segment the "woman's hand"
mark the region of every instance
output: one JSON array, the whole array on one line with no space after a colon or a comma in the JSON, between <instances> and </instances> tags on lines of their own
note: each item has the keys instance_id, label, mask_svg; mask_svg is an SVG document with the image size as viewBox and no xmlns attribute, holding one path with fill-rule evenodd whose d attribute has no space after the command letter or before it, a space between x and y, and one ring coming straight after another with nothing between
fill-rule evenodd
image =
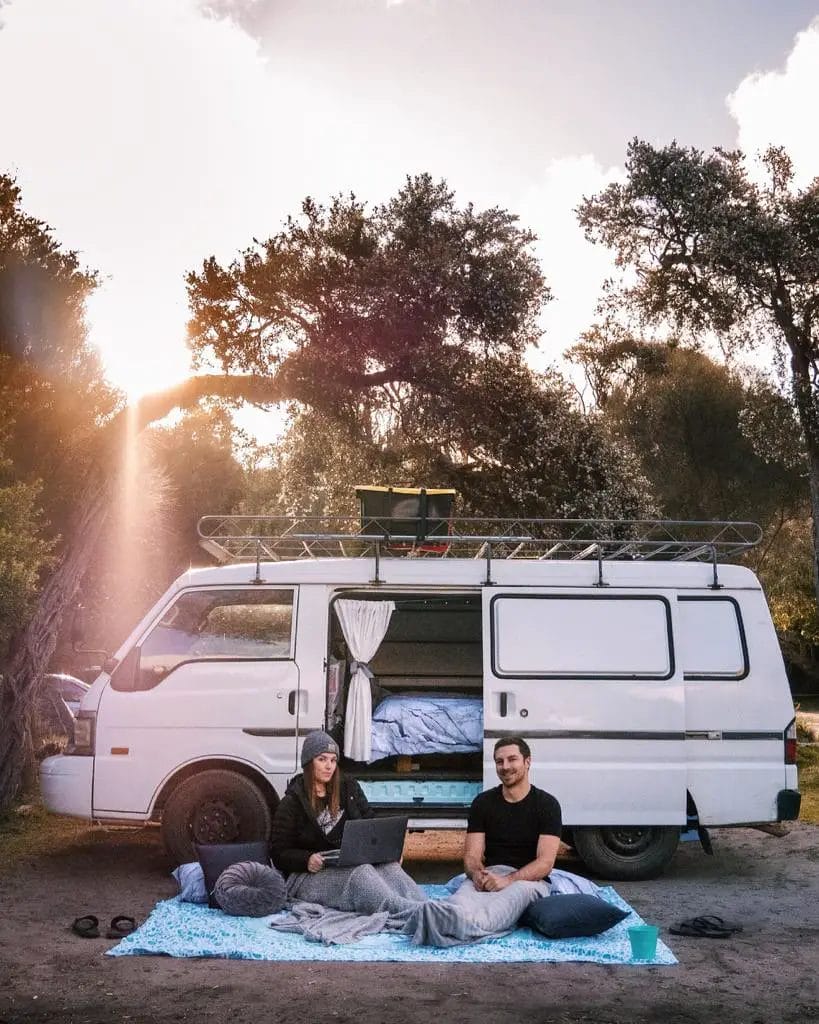
<instances>
[{"instance_id":1,"label":"woman's hand","mask_svg":"<svg viewBox=\"0 0 819 1024\"><path fill-rule=\"evenodd\" d=\"M311 873L318 873L324 866L324 862L322 856L318 853L313 853L309 858L307 864L307 870Z\"/></svg>"}]
</instances>

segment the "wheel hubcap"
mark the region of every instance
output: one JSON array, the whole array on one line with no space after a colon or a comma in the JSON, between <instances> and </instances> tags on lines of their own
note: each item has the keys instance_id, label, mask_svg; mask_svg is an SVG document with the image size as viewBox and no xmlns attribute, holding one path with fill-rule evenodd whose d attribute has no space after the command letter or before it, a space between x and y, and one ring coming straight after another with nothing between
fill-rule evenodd
<instances>
[{"instance_id":1,"label":"wheel hubcap","mask_svg":"<svg viewBox=\"0 0 819 1024\"><path fill-rule=\"evenodd\" d=\"M227 802L216 800L209 800L198 807L192 819L192 832L194 840L199 843L205 844L228 843L236 840L239 836L240 822L234 806Z\"/></svg>"},{"instance_id":2,"label":"wheel hubcap","mask_svg":"<svg viewBox=\"0 0 819 1024\"><path fill-rule=\"evenodd\" d=\"M651 846L654 839L654 829L650 827L635 827L629 828L619 827L602 830L602 836L606 846L613 852L624 857L636 856L642 853Z\"/></svg>"}]
</instances>

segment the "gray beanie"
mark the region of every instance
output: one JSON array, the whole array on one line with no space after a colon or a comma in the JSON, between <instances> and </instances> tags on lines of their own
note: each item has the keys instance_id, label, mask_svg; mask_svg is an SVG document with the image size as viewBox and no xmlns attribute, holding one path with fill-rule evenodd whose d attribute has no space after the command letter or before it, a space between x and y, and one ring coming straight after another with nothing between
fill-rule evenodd
<instances>
[{"instance_id":1,"label":"gray beanie","mask_svg":"<svg viewBox=\"0 0 819 1024\"><path fill-rule=\"evenodd\" d=\"M324 753L333 753L338 756L340 754L338 745L330 735L318 729L307 734L304 740L301 753L301 766L305 766L316 757Z\"/></svg>"}]
</instances>

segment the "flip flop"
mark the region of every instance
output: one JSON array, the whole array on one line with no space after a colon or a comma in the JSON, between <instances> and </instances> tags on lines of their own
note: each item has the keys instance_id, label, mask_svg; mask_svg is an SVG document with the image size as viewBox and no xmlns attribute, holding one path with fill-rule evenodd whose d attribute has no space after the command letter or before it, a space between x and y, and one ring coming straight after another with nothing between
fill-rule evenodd
<instances>
[{"instance_id":1,"label":"flip flop","mask_svg":"<svg viewBox=\"0 0 819 1024\"><path fill-rule=\"evenodd\" d=\"M86 938L99 938L99 921L97 917L92 915L85 915L75 919L71 926L71 930L78 936Z\"/></svg>"},{"instance_id":2,"label":"flip flop","mask_svg":"<svg viewBox=\"0 0 819 1024\"><path fill-rule=\"evenodd\" d=\"M740 932L743 930L742 925L731 923L715 915L702 915L692 919L693 923L698 926L712 927L727 930L731 932Z\"/></svg>"},{"instance_id":3,"label":"flip flop","mask_svg":"<svg viewBox=\"0 0 819 1024\"><path fill-rule=\"evenodd\" d=\"M120 939L130 934L136 929L137 925L134 918L126 915L118 915L112 919L106 937L110 939Z\"/></svg>"},{"instance_id":4,"label":"flip flop","mask_svg":"<svg viewBox=\"0 0 819 1024\"><path fill-rule=\"evenodd\" d=\"M684 920L672 926L669 930L672 935L691 937L704 937L716 939L723 939L728 938L736 931L741 930L741 926L729 926L720 918L713 915L705 915Z\"/></svg>"}]
</instances>

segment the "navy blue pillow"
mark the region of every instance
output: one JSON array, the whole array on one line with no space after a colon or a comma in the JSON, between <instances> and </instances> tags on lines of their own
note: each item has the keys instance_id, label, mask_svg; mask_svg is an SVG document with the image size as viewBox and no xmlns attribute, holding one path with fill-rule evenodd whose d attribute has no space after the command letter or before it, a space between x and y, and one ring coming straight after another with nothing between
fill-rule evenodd
<instances>
[{"instance_id":1,"label":"navy blue pillow","mask_svg":"<svg viewBox=\"0 0 819 1024\"><path fill-rule=\"evenodd\" d=\"M208 905L212 908L219 908L213 893L218 878L226 868L241 862L254 862L266 865L270 864L269 848L267 841L252 841L247 843L195 845L196 853L203 871L206 891L208 895Z\"/></svg>"},{"instance_id":2,"label":"navy blue pillow","mask_svg":"<svg viewBox=\"0 0 819 1024\"><path fill-rule=\"evenodd\" d=\"M540 932L549 938L556 939L597 935L609 929L628 916L628 912L624 911L596 896L584 894L558 894L538 899L530 905L522 917L520 923Z\"/></svg>"}]
</instances>

